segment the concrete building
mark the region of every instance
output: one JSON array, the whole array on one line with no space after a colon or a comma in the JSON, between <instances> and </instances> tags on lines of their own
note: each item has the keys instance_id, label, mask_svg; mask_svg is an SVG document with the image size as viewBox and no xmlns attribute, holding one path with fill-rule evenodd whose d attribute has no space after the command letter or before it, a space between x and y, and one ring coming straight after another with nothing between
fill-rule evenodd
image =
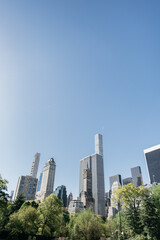
<instances>
[{"instance_id":1,"label":"concrete building","mask_svg":"<svg viewBox=\"0 0 160 240\"><path fill-rule=\"evenodd\" d=\"M91 169L84 169L83 172L83 190L85 190L80 193L81 202L83 202L84 208L89 208L90 206L93 210L94 212L94 200L92 194L92 174L90 170Z\"/></svg>"},{"instance_id":2,"label":"concrete building","mask_svg":"<svg viewBox=\"0 0 160 240\"><path fill-rule=\"evenodd\" d=\"M34 156L34 158L32 164L31 171L30 175L34 178L38 177L37 176L38 169L40 158L40 153L36 153Z\"/></svg>"},{"instance_id":3,"label":"concrete building","mask_svg":"<svg viewBox=\"0 0 160 240\"><path fill-rule=\"evenodd\" d=\"M123 186L129 184L129 183L133 183L133 181L132 177L128 177L128 178L123 179Z\"/></svg>"},{"instance_id":4,"label":"concrete building","mask_svg":"<svg viewBox=\"0 0 160 240\"><path fill-rule=\"evenodd\" d=\"M150 182L151 184L155 182L158 183L160 183L160 144L155 146L154 146L150 148L144 150L144 153L146 161L148 171Z\"/></svg>"},{"instance_id":5,"label":"concrete building","mask_svg":"<svg viewBox=\"0 0 160 240\"><path fill-rule=\"evenodd\" d=\"M36 178L39 164L40 157L40 153L36 153L34 156L34 158L32 164L31 171L30 175L25 176L21 176L19 177L15 193L14 197L14 201L17 198L18 194L22 193L24 196L26 200L35 200L35 196L37 185L38 179Z\"/></svg>"},{"instance_id":6,"label":"concrete building","mask_svg":"<svg viewBox=\"0 0 160 240\"><path fill-rule=\"evenodd\" d=\"M95 149L97 153L94 154L90 156L84 158L80 160L80 168L79 187L79 194L84 191L83 176L83 170L88 169L89 169L92 175L92 195L94 199L95 203L95 213L99 215L105 216L105 193L104 188L105 190L104 183L104 176L103 157L103 147L100 143L102 143L102 135L98 134L95 136L95 139L99 139L97 140L95 142ZM98 141L99 144L97 144L97 141ZM97 136L97 135L99 135L101 136ZM101 155L99 154L100 152L101 154ZM100 140L101 138L101 142Z\"/></svg>"},{"instance_id":7,"label":"concrete building","mask_svg":"<svg viewBox=\"0 0 160 240\"><path fill-rule=\"evenodd\" d=\"M42 178L41 188L39 192L37 192L36 197L37 200L42 201L42 199L46 198L47 197L52 193L53 193L54 184L55 174L56 165L54 159L52 158L50 158L45 165L43 169L43 173Z\"/></svg>"},{"instance_id":8,"label":"concrete building","mask_svg":"<svg viewBox=\"0 0 160 240\"><path fill-rule=\"evenodd\" d=\"M118 182L122 187L122 178L120 174L119 174L109 177L110 185L110 191L112 188L112 186L114 182Z\"/></svg>"},{"instance_id":9,"label":"concrete building","mask_svg":"<svg viewBox=\"0 0 160 240\"><path fill-rule=\"evenodd\" d=\"M38 179L34 178L31 176L20 176L18 180L17 187L15 193L14 200L16 200L16 199L18 195L18 194L22 193L24 196L25 200L35 200L35 196L37 184Z\"/></svg>"},{"instance_id":10,"label":"concrete building","mask_svg":"<svg viewBox=\"0 0 160 240\"><path fill-rule=\"evenodd\" d=\"M72 200L69 205L68 210L69 213L72 214L79 213L84 210L84 206L82 202L79 200Z\"/></svg>"},{"instance_id":11,"label":"concrete building","mask_svg":"<svg viewBox=\"0 0 160 240\"><path fill-rule=\"evenodd\" d=\"M66 207L67 207L67 195L66 186L62 185L60 186L58 186L55 190L54 194L63 202L63 206Z\"/></svg>"},{"instance_id":12,"label":"concrete building","mask_svg":"<svg viewBox=\"0 0 160 240\"><path fill-rule=\"evenodd\" d=\"M131 168L131 176L132 174L133 184L134 184L138 187L142 185L143 185L142 175L140 166L136 166L138 167Z\"/></svg>"}]
</instances>

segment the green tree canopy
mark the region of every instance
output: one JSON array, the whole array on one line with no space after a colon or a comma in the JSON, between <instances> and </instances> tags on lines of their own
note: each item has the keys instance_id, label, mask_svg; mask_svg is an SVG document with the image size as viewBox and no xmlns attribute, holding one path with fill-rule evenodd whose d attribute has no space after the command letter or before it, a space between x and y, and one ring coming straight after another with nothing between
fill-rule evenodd
<instances>
[{"instance_id":1,"label":"green tree canopy","mask_svg":"<svg viewBox=\"0 0 160 240\"><path fill-rule=\"evenodd\" d=\"M105 226L102 219L97 216L89 209L86 209L88 210L82 212L76 216L73 216L71 219L69 226L70 236L71 234L72 239L77 240L81 239L82 240L96 240L100 239L101 235L102 237L105 231Z\"/></svg>"},{"instance_id":2,"label":"green tree canopy","mask_svg":"<svg viewBox=\"0 0 160 240\"><path fill-rule=\"evenodd\" d=\"M8 194L6 193L7 189L7 185L8 181L6 179L2 179L1 174L0 177L0 229L3 229L5 224L6 224L8 217L8 210L7 208L8 204Z\"/></svg>"},{"instance_id":3,"label":"green tree canopy","mask_svg":"<svg viewBox=\"0 0 160 240\"><path fill-rule=\"evenodd\" d=\"M63 205L61 200L56 196L53 194L52 194L49 196L40 203L38 209L40 216L40 226L39 233L45 236L51 236L51 237L59 235L59 230L60 232L63 217L62 210Z\"/></svg>"}]
</instances>

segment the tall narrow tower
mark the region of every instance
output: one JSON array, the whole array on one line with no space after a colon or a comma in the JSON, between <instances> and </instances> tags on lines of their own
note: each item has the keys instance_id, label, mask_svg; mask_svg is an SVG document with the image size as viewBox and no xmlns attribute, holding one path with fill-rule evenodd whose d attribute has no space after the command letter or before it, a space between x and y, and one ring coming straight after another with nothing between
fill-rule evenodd
<instances>
[{"instance_id":1,"label":"tall narrow tower","mask_svg":"<svg viewBox=\"0 0 160 240\"><path fill-rule=\"evenodd\" d=\"M105 200L104 202L105 196L104 177L103 157L103 150L102 139L102 135L98 134L96 135L95 136L95 153L91 155L80 160L80 169L79 188L79 194L81 194L81 192L84 192L84 186L85 188L84 181L84 172L83 170L89 169L91 173L92 185L92 195L94 199L95 203L94 208L96 214L100 215L105 216Z\"/></svg>"},{"instance_id":2,"label":"tall narrow tower","mask_svg":"<svg viewBox=\"0 0 160 240\"><path fill-rule=\"evenodd\" d=\"M101 134L96 134L95 137L95 153L99 154L99 155L103 156L103 139Z\"/></svg>"},{"instance_id":3,"label":"tall narrow tower","mask_svg":"<svg viewBox=\"0 0 160 240\"><path fill-rule=\"evenodd\" d=\"M40 158L40 153L36 153L34 156L34 158L32 164L30 175L34 178L38 177L37 176L38 169Z\"/></svg>"}]
</instances>

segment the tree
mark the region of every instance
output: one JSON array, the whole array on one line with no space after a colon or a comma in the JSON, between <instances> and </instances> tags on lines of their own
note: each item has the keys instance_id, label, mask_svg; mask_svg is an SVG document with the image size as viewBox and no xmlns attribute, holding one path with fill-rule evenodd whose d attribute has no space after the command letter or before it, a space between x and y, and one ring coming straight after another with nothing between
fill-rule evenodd
<instances>
[{"instance_id":1,"label":"tree","mask_svg":"<svg viewBox=\"0 0 160 240\"><path fill-rule=\"evenodd\" d=\"M144 236L147 236L146 240L147 239L155 240L159 239L160 233L160 217L159 212L155 205L153 197L151 193L148 189L145 189L142 193L141 210L141 221L143 226L144 232Z\"/></svg>"},{"instance_id":2,"label":"tree","mask_svg":"<svg viewBox=\"0 0 160 240\"><path fill-rule=\"evenodd\" d=\"M119 202L123 203L122 207L124 208L124 211L126 215L128 228L131 230L133 236L135 236L137 234L141 234L141 233L143 230L143 228L141 224L140 215L140 205L142 193L144 189L144 187L137 187L133 184L131 183L127 185L125 185L122 189L121 187L117 189L114 193L114 197L112 200L118 205Z\"/></svg>"},{"instance_id":3,"label":"tree","mask_svg":"<svg viewBox=\"0 0 160 240\"><path fill-rule=\"evenodd\" d=\"M69 225L69 229L70 235L72 238L72 239L77 240L81 239L82 240L96 240L100 239L101 236L103 236L105 230L105 226L102 221L102 219L97 216L89 209L87 209L87 210L80 213L79 214L72 217Z\"/></svg>"},{"instance_id":4,"label":"tree","mask_svg":"<svg viewBox=\"0 0 160 240\"><path fill-rule=\"evenodd\" d=\"M16 199L13 203L13 204L10 205L9 210L9 215L10 215L14 212L19 210L25 201L24 195L21 193L19 194L18 195Z\"/></svg>"},{"instance_id":5,"label":"tree","mask_svg":"<svg viewBox=\"0 0 160 240\"><path fill-rule=\"evenodd\" d=\"M30 201L26 201L22 204L21 209L25 208L30 206L36 209L38 208L39 204L39 203L33 200L28 200Z\"/></svg>"},{"instance_id":6,"label":"tree","mask_svg":"<svg viewBox=\"0 0 160 240\"><path fill-rule=\"evenodd\" d=\"M42 235L47 236L51 236L51 237L55 236L59 236L62 228L63 219L62 208L63 205L61 200L56 196L53 194L52 194L49 196L40 203L38 209L40 216L40 224L39 233Z\"/></svg>"},{"instance_id":7,"label":"tree","mask_svg":"<svg viewBox=\"0 0 160 240\"><path fill-rule=\"evenodd\" d=\"M157 185L154 185L153 187L152 196L156 207L159 211L160 214L160 184Z\"/></svg>"},{"instance_id":8,"label":"tree","mask_svg":"<svg viewBox=\"0 0 160 240\"><path fill-rule=\"evenodd\" d=\"M1 174L0 177L0 229L3 229L8 219L8 208L7 210L8 202L8 194L6 193L7 189L7 185L8 181L6 179L2 179Z\"/></svg>"},{"instance_id":9,"label":"tree","mask_svg":"<svg viewBox=\"0 0 160 240\"><path fill-rule=\"evenodd\" d=\"M37 211L34 207L29 206L25 206L27 207L24 207L18 211L10 215L9 221L6 227L7 230L10 231L10 238L16 239L20 238L21 240L21 235L26 234L30 235L34 235L37 233L39 226L39 215Z\"/></svg>"}]
</instances>

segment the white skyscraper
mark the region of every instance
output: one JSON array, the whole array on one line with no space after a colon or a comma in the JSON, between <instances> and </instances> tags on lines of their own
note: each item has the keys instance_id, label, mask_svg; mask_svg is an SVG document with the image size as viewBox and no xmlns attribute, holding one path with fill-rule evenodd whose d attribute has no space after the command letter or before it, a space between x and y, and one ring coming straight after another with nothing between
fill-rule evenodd
<instances>
[{"instance_id":1,"label":"white skyscraper","mask_svg":"<svg viewBox=\"0 0 160 240\"><path fill-rule=\"evenodd\" d=\"M99 154L99 155L103 156L103 142L102 135L100 134L96 134L95 137L95 153Z\"/></svg>"},{"instance_id":2,"label":"white skyscraper","mask_svg":"<svg viewBox=\"0 0 160 240\"><path fill-rule=\"evenodd\" d=\"M54 159L52 158L50 158L45 165L43 169L42 181L41 186L40 193L39 191L36 195L37 200L41 200L40 201L48 196L52 193L53 193L54 184L55 174L56 165Z\"/></svg>"},{"instance_id":3,"label":"white skyscraper","mask_svg":"<svg viewBox=\"0 0 160 240\"><path fill-rule=\"evenodd\" d=\"M32 164L31 171L30 175L34 178L38 177L37 176L38 169L40 158L40 153L36 153L34 156L34 158Z\"/></svg>"}]
</instances>

